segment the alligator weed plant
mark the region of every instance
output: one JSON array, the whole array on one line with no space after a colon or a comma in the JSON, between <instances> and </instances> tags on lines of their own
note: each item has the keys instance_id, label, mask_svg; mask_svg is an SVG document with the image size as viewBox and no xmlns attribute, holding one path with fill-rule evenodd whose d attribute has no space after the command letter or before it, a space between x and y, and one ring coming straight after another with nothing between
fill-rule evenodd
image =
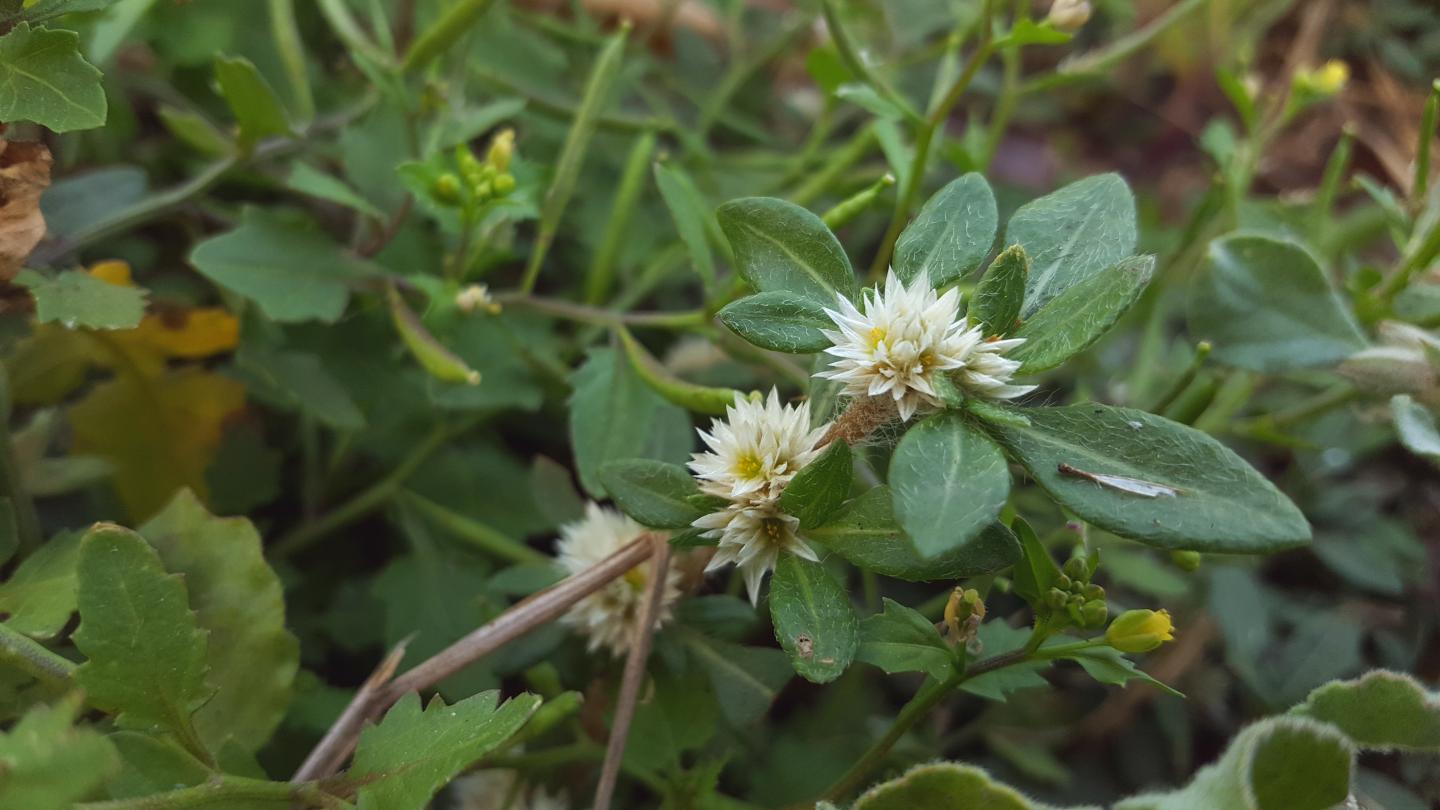
<instances>
[{"instance_id":1,"label":"alligator weed plant","mask_svg":"<svg viewBox=\"0 0 1440 810\"><path fill-rule=\"evenodd\" d=\"M823 810L1419 810L1440 800L1436 506L1440 501L1440 192L1431 167L1440 94L1435 12L1424 3L1037 2L362 0L0 0L0 349L0 807L21 810L188 808Z\"/></svg>"}]
</instances>

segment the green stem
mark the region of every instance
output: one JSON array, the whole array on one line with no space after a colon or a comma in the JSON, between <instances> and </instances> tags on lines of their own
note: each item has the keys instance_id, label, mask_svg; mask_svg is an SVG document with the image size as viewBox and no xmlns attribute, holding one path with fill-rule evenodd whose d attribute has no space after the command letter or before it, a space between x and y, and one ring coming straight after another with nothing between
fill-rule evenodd
<instances>
[{"instance_id":1,"label":"green stem","mask_svg":"<svg viewBox=\"0 0 1440 810\"><path fill-rule=\"evenodd\" d=\"M278 539L270 551L277 558L287 557L305 549L324 536L365 516L385 504L397 493L406 480L438 449L474 422L467 420L461 428L442 426L437 428L419 444L411 452L390 474L316 520L303 523Z\"/></svg>"},{"instance_id":2,"label":"green stem","mask_svg":"<svg viewBox=\"0 0 1440 810\"><path fill-rule=\"evenodd\" d=\"M311 121L316 111L306 66L304 49L294 14L293 0L269 0L269 7L272 36L281 59L293 96L299 118L305 122Z\"/></svg>"},{"instance_id":3,"label":"green stem","mask_svg":"<svg viewBox=\"0 0 1440 810\"><path fill-rule=\"evenodd\" d=\"M1197 345L1190 364L1182 374L1169 388L1148 410L1153 413L1162 413L1173 403L1195 378L1212 350L1212 344L1207 341L1200 341Z\"/></svg>"},{"instance_id":4,"label":"green stem","mask_svg":"<svg viewBox=\"0 0 1440 810\"><path fill-rule=\"evenodd\" d=\"M1431 145L1436 135L1437 119L1440 115L1440 78L1432 82L1432 87L1423 110L1411 197L1412 203L1417 210L1423 205L1427 194L1431 164Z\"/></svg>"},{"instance_id":5,"label":"green stem","mask_svg":"<svg viewBox=\"0 0 1440 810\"><path fill-rule=\"evenodd\" d=\"M76 810L166 810L212 806L219 804L231 806L249 802L262 806L291 807L297 802L307 808L339 808L349 806L337 797L327 793L314 784L296 784L225 775L201 785L140 797L75 804Z\"/></svg>"},{"instance_id":6,"label":"green stem","mask_svg":"<svg viewBox=\"0 0 1440 810\"><path fill-rule=\"evenodd\" d=\"M6 624L0 622L0 661L31 676L56 693L65 692L74 686L73 675L76 668L74 663L56 654L37 642L13 629Z\"/></svg>"},{"instance_id":7,"label":"green stem","mask_svg":"<svg viewBox=\"0 0 1440 810\"><path fill-rule=\"evenodd\" d=\"M816 171L809 173L807 180L788 195L788 199L799 205L805 206L822 196L838 178L855 165L868 154L876 139L875 124L871 122L860 128L847 142L831 153L829 160Z\"/></svg>"},{"instance_id":8,"label":"green stem","mask_svg":"<svg viewBox=\"0 0 1440 810\"><path fill-rule=\"evenodd\" d=\"M704 310L669 312L624 312L572 303L567 301L512 293L502 293L495 296L496 300L506 306L518 306L569 320L609 327L625 324L640 327L670 328L685 329L702 326L709 320Z\"/></svg>"},{"instance_id":9,"label":"green stem","mask_svg":"<svg viewBox=\"0 0 1440 810\"><path fill-rule=\"evenodd\" d=\"M1062 63L1058 72L1023 84L1018 90L1021 95L1070 84L1095 74L1101 73L1138 51L1181 20L1206 4L1209 0L1182 0L1149 24L1103 47Z\"/></svg>"},{"instance_id":10,"label":"green stem","mask_svg":"<svg viewBox=\"0 0 1440 810\"><path fill-rule=\"evenodd\" d=\"M636 140L632 147L611 205L611 215L585 281L585 301L594 306L604 301L613 283L615 265L647 177L658 138L654 131L645 131Z\"/></svg>"},{"instance_id":11,"label":"green stem","mask_svg":"<svg viewBox=\"0 0 1440 810\"><path fill-rule=\"evenodd\" d=\"M465 35L494 4L494 0L460 0L453 4L418 37L406 54L402 67L403 71L408 74L416 73L442 55Z\"/></svg>"},{"instance_id":12,"label":"green stem","mask_svg":"<svg viewBox=\"0 0 1440 810\"><path fill-rule=\"evenodd\" d=\"M515 563L548 563L551 558L521 543L491 527L410 491L404 491L398 494L404 504L412 507L421 515L458 538L484 552Z\"/></svg>"},{"instance_id":13,"label":"green stem","mask_svg":"<svg viewBox=\"0 0 1440 810\"><path fill-rule=\"evenodd\" d=\"M1241 421L1235 425L1234 433L1268 434L1279 429L1321 414L1359 398L1360 390L1348 384L1342 384L1321 392L1289 408L1270 414Z\"/></svg>"},{"instance_id":14,"label":"green stem","mask_svg":"<svg viewBox=\"0 0 1440 810\"><path fill-rule=\"evenodd\" d=\"M839 14L836 0L823 0L822 10L827 27L841 59L853 74L903 111L909 118L918 120L919 116L910 102L896 91L873 70L860 53L854 41Z\"/></svg>"},{"instance_id":15,"label":"green stem","mask_svg":"<svg viewBox=\"0 0 1440 810\"><path fill-rule=\"evenodd\" d=\"M821 217L826 226L833 230L843 227L873 205L884 191L895 184L895 177L891 174L887 173L866 188L839 203L824 213Z\"/></svg>"},{"instance_id":16,"label":"green stem","mask_svg":"<svg viewBox=\"0 0 1440 810\"><path fill-rule=\"evenodd\" d=\"M999 95L987 130L983 156L979 164L981 168L988 168L992 162L1007 129L1019 95L1019 85L1021 62L1021 50L1019 46L1012 46L1002 51L1003 76ZM1016 0L1013 17L1017 22L1029 16L1029 0Z\"/></svg>"}]
</instances>

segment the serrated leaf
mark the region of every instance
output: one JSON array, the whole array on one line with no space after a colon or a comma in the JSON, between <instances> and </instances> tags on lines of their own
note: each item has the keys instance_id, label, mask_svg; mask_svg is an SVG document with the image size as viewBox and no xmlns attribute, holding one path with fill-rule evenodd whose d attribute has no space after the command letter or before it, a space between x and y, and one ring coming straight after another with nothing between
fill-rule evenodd
<instances>
[{"instance_id":1,"label":"serrated leaf","mask_svg":"<svg viewBox=\"0 0 1440 810\"><path fill-rule=\"evenodd\" d=\"M620 509L641 524L655 528L676 529L689 528L694 521L705 514L688 499L699 492L694 480L685 469L677 465L645 459L627 459L604 463L599 472L600 482Z\"/></svg>"},{"instance_id":2,"label":"serrated leaf","mask_svg":"<svg viewBox=\"0 0 1440 810\"><path fill-rule=\"evenodd\" d=\"M0 121L32 121L56 132L93 128L105 125L107 109L106 97L101 85L101 72L79 54L79 36L73 31L50 29L21 22L0 38Z\"/></svg>"},{"instance_id":3,"label":"serrated leaf","mask_svg":"<svg viewBox=\"0 0 1440 810\"><path fill-rule=\"evenodd\" d=\"M930 558L967 545L986 527L994 522L1009 495L1010 479L1007 462L997 446L982 433L968 425L961 413L946 411L927 417L906 431L891 458L888 479L894 497L896 517L922 557Z\"/></svg>"},{"instance_id":4,"label":"serrated leaf","mask_svg":"<svg viewBox=\"0 0 1440 810\"><path fill-rule=\"evenodd\" d=\"M750 295L728 304L717 313L716 317L739 336L757 346L774 351L799 354L817 352L831 346L831 340L823 334L823 330L833 329L836 325L824 311L824 304L808 296L778 290Z\"/></svg>"},{"instance_id":5,"label":"serrated leaf","mask_svg":"<svg viewBox=\"0 0 1440 810\"><path fill-rule=\"evenodd\" d=\"M978 268L993 246L998 226L998 214L994 194L982 175L972 172L950 182L931 197L897 239L894 255L894 271L908 283L923 274L927 275L932 286L939 287L949 284Z\"/></svg>"},{"instance_id":6,"label":"serrated leaf","mask_svg":"<svg viewBox=\"0 0 1440 810\"><path fill-rule=\"evenodd\" d=\"M107 738L115 747L123 764L118 775L105 786L111 797L117 799L145 796L200 784L215 775L212 770L167 738L132 731L121 731L110 734Z\"/></svg>"},{"instance_id":7,"label":"serrated leaf","mask_svg":"<svg viewBox=\"0 0 1440 810\"><path fill-rule=\"evenodd\" d=\"M219 518L209 513L190 490L181 490L168 506L138 530L158 550L167 570L184 575L191 605L196 612L200 627L208 632L209 681L217 688L216 695L193 717L197 731L210 749L218 751L228 739L250 753L259 749L270 737L288 708L299 661L299 641L285 629L285 607L281 583L264 559L261 538L250 521L244 518Z\"/></svg>"},{"instance_id":8,"label":"serrated leaf","mask_svg":"<svg viewBox=\"0 0 1440 810\"><path fill-rule=\"evenodd\" d=\"M1053 298L1075 284L1112 266L1133 252L1138 236L1134 199L1125 181L1117 174L1106 174L1080 180L1024 205L1015 212L1007 226L1006 243L1021 245L1030 257L1031 264L1022 316L1028 317Z\"/></svg>"},{"instance_id":9,"label":"serrated leaf","mask_svg":"<svg viewBox=\"0 0 1440 810\"><path fill-rule=\"evenodd\" d=\"M837 293L849 296L855 292L856 282L850 260L834 235L815 214L792 203L773 198L750 197L729 201L718 208L717 215L721 228L731 242L738 271L757 292L784 291L808 297L825 305L834 301Z\"/></svg>"},{"instance_id":10,"label":"serrated leaf","mask_svg":"<svg viewBox=\"0 0 1440 810\"><path fill-rule=\"evenodd\" d=\"M805 532L805 537L834 551L858 567L888 576L911 581L952 580L998 571L1013 564L1021 555L1014 534L996 522L987 527L970 543L932 558L921 558L912 541L903 534L894 516L891 493L888 487L878 486L851 501L827 524Z\"/></svg>"},{"instance_id":11,"label":"serrated leaf","mask_svg":"<svg viewBox=\"0 0 1440 810\"><path fill-rule=\"evenodd\" d=\"M1213 358L1220 363L1253 370L1272 372L1333 364L1365 347L1365 339L1314 258L1300 245L1257 234L1239 233L1211 241L1206 264L1195 279L1188 302L1188 323L1191 334L1214 344Z\"/></svg>"},{"instance_id":12,"label":"serrated leaf","mask_svg":"<svg viewBox=\"0 0 1440 810\"><path fill-rule=\"evenodd\" d=\"M686 444L691 440L690 422L683 410L666 402L639 378L625 357L610 348L592 350L583 365L570 375L572 394L570 399L569 428L575 463L583 488L594 498L604 497L606 493L598 473L604 464L621 459L661 455L654 452L659 448L653 440L667 426L674 425Z\"/></svg>"},{"instance_id":13,"label":"serrated leaf","mask_svg":"<svg viewBox=\"0 0 1440 810\"><path fill-rule=\"evenodd\" d=\"M853 660L858 642L858 622L846 591L829 574L822 563L806 560L793 554L782 554L771 581L770 604L776 638L787 653L797 673L814 683L827 683L839 677Z\"/></svg>"},{"instance_id":14,"label":"serrated leaf","mask_svg":"<svg viewBox=\"0 0 1440 810\"><path fill-rule=\"evenodd\" d=\"M343 312L349 297L349 285L376 273L370 264L352 256L318 229L307 227L279 214L252 207L245 210L239 228L197 244L190 255L190 262L208 279L255 302L268 317L283 322L318 320L333 324Z\"/></svg>"},{"instance_id":15,"label":"serrated leaf","mask_svg":"<svg viewBox=\"0 0 1440 810\"><path fill-rule=\"evenodd\" d=\"M82 533L66 532L54 537L24 560L7 581L0 585L0 613L9 614L5 624L18 632L41 640L53 638L65 626L76 609L76 579Z\"/></svg>"},{"instance_id":16,"label":"serrated leaf","mask_svg":"<svg viewBox=\"0 0 1440 810\"><path fill-rule=\"evenodd\" d=\"M1120 651L1110 647L1095 647L1062 656L1063 658L1077 662L1093 679L1103 684L1123 686L1131 680L1140 680L1178 697L1184 697L1181 693L1136 668L1135 664Z\"/></svg>"},{"instance_id":17,"label":"serrated leaf","mask_svg":"<svg viewBox=\"0 0 1440 810\"><path fill-rule=\"evenodd\" d=\"M852 810L1002 810L1061 810L1034 802L1016 790L993 780L984 770L968 765L941 762L916 766L900 777L872 788L858 799ZM1098 810L1098 808L1073 808L1073 810Z\"/></svg>"},{"instance_id":18,"label":"serrated leaf","mask_svg":"<svg viewBox=\"0 0 1440 810\"><path fill-rule=\"evenodd\" d=\"M1311 538L1310 526L1299 509L1264 477L1233 452L1205 433L1143 411L1089 403L1061 407L1027 409L1029 427L989 422L989 431L1051 497L1086 521L1119 535L1164 548L1237 553L1262 553L1303 545ZM1106 475L1136 482L1134 488L1100 482L1085 475ZM1149 497L1140 491L1141 484L1159 488Z\"/></svg>"},{"instance_id":19,"label":"serrated leaf","mask_svg":"<svg viewBox=\"0 0 1440 810\"><path fill-rule=\"evenodd\" d=\"M76 682L85 689L89 703L116 715L120 727L146 731L169 731L182 741L197 742L191 715L209 700L214 691L206 682L206 636L190 606L182 577L167 573L157 553L140 535L113 524L97 524L82 539L78 571L78 606L81 622L73 640L88 660L76 670Z\"/></svg>"},{"instance_id":20,"label":"serrated leaf","mask_svg":"<svg viewBox=\"0 0 1440 810\"><path fill-rule=\"evenodd\" d=\"M786 487L780 498L781 511L799 518L801 529L814 528L829 520L848 497L853 479L853 459L848 445L842 440L835 440L816 458L799 471Z\"/></svg>"},{"instance_id":21,"label":"serrated leaf","mask_svg":"<svg viewBox=\"0 0 1440 810\"><path fill-rule=\"evenodd\" d=\"M39 705L31 708L9 732L0 732L0 806L28 810L70 810L77 801L88 797L118 769L119 761L113 746L93 729L75 727L74 722L84 702L78 692L52 705Z\"/></svg>"},{"instance_id":22,"label":"serrated leaf","mask_svg":"<svg viewBox=\"0 0 1440 810\"><path fill-rule=\"evenodd\" d=\"M1008 700L1010 694L1023 689L1048 688L1050 683L1040 676L1039 672L1050 667L1050 662L1042 660L1027 660L967 678L960 686L962 690L994 701L1003 702ZM995 619L981 624L978 633L978 640L983 655L987 658L1021 649L1027 642L1031 634L1030 629L1014 628L1006 624L1003 619Z\"/></svg>"},{"instance_id":23,"label":"serrated leaf","mask_svg":"<svg viewBox=\"0 0 1440 810\"><path fill-rule=\"evenodd\" d=\"M284 111L276 94L252 63L244 57L222 56L215 61L215 77L221 93L239 124L238 142L242 150L248 150L263 137L291 134L291 128Z\"/></svg>"},{"instance_id":24,"label":"serrated leaf","mask_svg":"<svg viewBox=\"0 0 1440 810\"><path fill-rule=\"evenodd\" d=\"M85 328L113 330L134 328L140 324L145 312L145 291L135 287L111 284L82 271L65 271L49 279L34 270L23 270L13 278L15 283L28 289L35 300L36 318L41 323L56 322L70 329Z\"/></svg>"},{"instance_id":25,"label":"serrated leaf","mask_svg":"<svg viewBox=\"0 0 1440 810\"><path fill-rule=\"evenodd\" d=\"M1358 745L1366 749L1418 751L1440 751L1440 696L1428 690L1410 676L1400 673L1376 670L1354 680L1328 683L1314 690L1303 705L1297 707L1293 712L1335 725Z\"/></svg>"},{"instance_id":26,"label":"serrated leaf","mask_svg":"<svg viewBox=\"0 0 1440 810\"><path fill-rule=\"evenodd\" d=\"M380 722L362 732L351 767L345 776L359 782L358 810L423 810L439 789L517 732L541 703L539 696L523 694L498 705L498 691L483 692L449 706L438 695L422 710L419 696L411 692L397 701Z\"/></svg>"},{"instance_id":27,"label":"serrated leaf","mask_svg":"<svg viewBox=\"0 0 1440 810\"><path fill-rule=\"evenodd\" d=\"M978 284L966 314L969 322L981 326L985 336L1005 335L1013 331L1023 306L1026 282L1030 266L1029 259L1022 246L1013 245L1002 252L993 260Z\"/></svg>"},{"instance_id":28,"label":"serrated leaf","mask_svg":"<svg viewBox=\"0 0 1440 810\"><path fill-rule=\"evenodd\" d=\"M937 681L943 681L955 672L956 659L954 650L945 643L934 624L916 611L887 598L883 600L883 612L866 617L860 624L860 643L856 655L857 659L876 666L890 674L901 672L924 672Z\"/></svg>"},{"instance_id":29,"label":"serrated leaf","mask_svg":"<svg viewBox=\"0 0 1440 810\"><path fill-rule=\"evenodd\" d=\"M1035 373L1053 368L1097 342L1136 301L1149 283L1155 264L1154 256L1139 256L1128 258L1069 287L1040 309L1015 332L1014 337L1026 339L1025 343L1013 349L1009 356L1024 363L1017 374Z\"/></svg>"}]
</instances>

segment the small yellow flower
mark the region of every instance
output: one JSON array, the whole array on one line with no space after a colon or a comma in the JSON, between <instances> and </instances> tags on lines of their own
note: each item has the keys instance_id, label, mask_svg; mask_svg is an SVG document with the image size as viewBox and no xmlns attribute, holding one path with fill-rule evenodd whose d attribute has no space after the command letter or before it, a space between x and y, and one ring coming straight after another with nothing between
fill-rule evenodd
<instances>
[{"instance_id":1,"label":"small yellow flower","mask_svg":"<svg viewBox=\"0 0 1440 810\"><path fill-rule=\"evenodd\" d=\"M1115 619L1106 630L1105 639L1113 647L1123 652L1132 653L1142 653L1152 651L1165 642L1173 640L1173 622L1167 610L1154 611L1145 609L1127 611Z\"/></svg>"},{"instance_id":2,"label":"small yellow flower","mask_svg":"<svg viewBox=\"0 0 1440 810\"><path fill-rule=\"evenodd\" d=\"M1297 81L1303 89L1320 96L1334 96L1347 84L1351 73L1349 65L1342 60L1332 59L1317 69L1303 70L1297 75Z\"/></svg>"}]
</instances>

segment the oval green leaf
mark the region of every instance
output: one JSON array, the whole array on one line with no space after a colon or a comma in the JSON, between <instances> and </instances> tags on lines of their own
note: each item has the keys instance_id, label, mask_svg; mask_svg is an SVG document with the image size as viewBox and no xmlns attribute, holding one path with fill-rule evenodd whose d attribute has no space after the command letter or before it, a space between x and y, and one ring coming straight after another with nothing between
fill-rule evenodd
<instances>
[{"instance_id":1,"label":"oval green leaf","mask_svg":"<svg viewBox=\"0 0 1440 810\"><path fill-rule=\"evenodd\" d=\"M803 530L823 524L839 509L849 494L853 477L853 464L851 451L845 441L837 440L831 443L822 454L798 472L781 495L780 506L783 511L798 518Z\"/></svg>"},{"instance_id":2,"label":"oval green leaf","mask_svg":"<svg viewBox=\"0 0 1440 810\"><path fill-rule=\"evenodd\" d=\"M858 643L858 622L846 591L829 574L821 563L803 559L792 554L781 554L771 582L770 605L776 637L789 656L797 674L815 683L827 683L839 677L853 660Z\"/></svg>"},{"instance_id":3,"label":"oval green leaf","mask_svg":"<svg viewBox=\"0 0 1440 810\"><path fill-rule=\"evenodd\" d=\"M1011 358L1022 362L1021 374L1033 373L1053 368L1092 345L1108 331L1139 297L1152 277L1155 261L1154 256L1135 256L1126 259L1074 285L1055 297L1017 330L1014 337L1027 339L1010 353Z\"/></svg>"},{"instance_id":4,"label":"oval green leaf","mask_svg":"<svg viewBox=\"0 0 1440 810\"><path fill-rule=\"evenodd\" d=\"M829 347L832 342L821 331L834 328L834 323L824 311L824 305L812 298L785 291L771 291L754 294L730 303L717 313L718 319L747 342L765 349L788 353L814 353Z\"/></svg>"},{"instance_id":5,"label":"oval green leaf","mask_svg":"<svg viewBox=\"0 0 1440 810\"><path fill-rule=\"evenodd\" d=\"M969 426L962 414L946 411L928 417L906 431L890 460L889 477L897 519L922 556L929 558L970 543L987 526L993 523L1006 502L1010 488L1010 476L1004 455L988 437Z\"/></svg>"},{"instance_id":6,"label":"oval green leaf","mask_svg":"<svg viewBox=\"0 0 1440 810\"><path fill-rule=\"evenodd\" d=\"M619 508L642 525L666 529L687 528L704 513L693 504L690 497L700 494L694 480L684 468L674 464L644 459L625 459L605 463L599 470L600 482Z\"/></svg>"},{"instance_id":7,"label":"oval green leaf","mask_svg":"<svg viewBox=\"0 0 1440 810\"><path fill-rule=\"evenodd\" d=\"M1028 317L1050 300L1079 282L1101 272L1132 253L1138 238L1134 198L1121 176L1112 173L1083 179L1024 205L1012 217L1007 227L1006 243L1022 245L1031 259L1031 272L1028 278L1023 316Z\"/></svg>"},{"instance_id":8,"label":"oval green leaf","mask_svg":"<svg viewBox=\"0 0 1440 810\"><path fill-rule=\"evenodd\" d=\"M814 213L792 203L774 198L750 197L730 201L718 207L717 218L733 248L738 271L757 292L786 291L829 304L837 293L849 296L855 292L856 282L850 260L834 235Z\"/></svg>"},{"instance_id":9,"label":"oval green leaf","mask_svg":"<svg viewBox=\"0 0 1440 810\"><path fill-rule=\"evenodd\" d=\"M991 250L998 227L997 204L992 190L982 175L971 172L949 183L928 200L914 220L899 236L895 249L894 269L907 283L924 273L932 285L938 287L948 284L978 268Z\"/></svg>"}]
</instances>

